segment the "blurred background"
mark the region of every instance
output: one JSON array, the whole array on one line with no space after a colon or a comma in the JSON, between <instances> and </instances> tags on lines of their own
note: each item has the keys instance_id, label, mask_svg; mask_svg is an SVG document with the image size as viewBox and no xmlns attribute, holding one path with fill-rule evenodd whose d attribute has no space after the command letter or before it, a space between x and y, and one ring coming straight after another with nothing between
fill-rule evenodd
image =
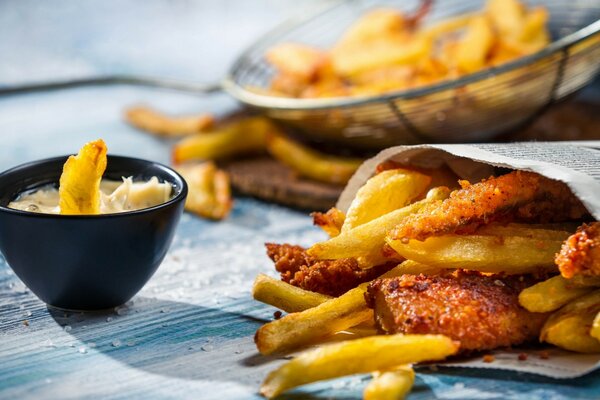
<instances>
[{"instance_id":1,"label":"blurred background","mask_svg":"<svg viewBox=\"0 0 600 400\"><path fill-rule=\"evenodd\" d=\"M158 0L144 1L74 1L62 0L50 2L7 0L0 3L0 86L6 86L111 73L131 73L206 82L219 81L242 50L267 31L288 18L307 12L327 2L320 0L227 0L215 2ZM3 135L0 150L0 169L42 157L72 152L87 140L110 135L110 152L147 157L169 163L169 154L162 142L150 136L139 134L124 124L121 117L124 108L138 102L150 104L166 112L182 114L204 111L224 115L237 105L225 94L203 96L126 86L92 87L5 97L0 97L0 129Z\"/></svg>"},{"instance_id":2,"label":"blurred background","mask_svg":"<svg viewBox=\"0 0 600 400\"><path fill-rule=\"evenodd\" d=\"M5 0L0 3L0 88L59 80L118 74L149 76L203 83L218 83L244 50L267 32L287 20L300 18L339 3L331 0L226 0L216 2L159 0L143 1L66 1L41 2L30 0ZM145 104L170 115L211 114L218 120L239 109L239 104L224 92L204 95L124 85L81 87L63 90L0 96L0 170L26 161L72 152L87 141L102 137L107 141L110 153L131 155L171 163L173 141L143 133L126 124L123 114L132 105ZM587 140L600 138L600 117L596 114L600 100L600 86L597 79L594 83L544 114L530 125L500 136L497 140ZM419 129L440 116L428 106L420 106L406 103L407 114ZM307 144L318 150L338 154L342 148L309 140ZM331 203L338 195L344 182L334 182L335 189L325 188L326 204ZM460 119L460 107L453 105L451 92L444 101L452 106L448 115ZM570 8L584 10L595 5L593 1L579 0L572 3ZM351 154L366 157L376 150L377 145L360 154L354 145ZM290 182L290 173L286 170L279 182ZM271 178L272 168L255 173ZM427 128L434 132L444 132L440 124ZM500 100L514 107L512 96ZM312 126L318 130L322 120L316 119ZM318 190L309 185L301 193ZM461 133L461 124L455 124L452 129ZM442 10L446 3L441 1L434 4ZM520 101L528 104L528 98L521 95ZM496 119L500 121L507 119L499 113ZM350 109L350 118L359 115ZM482 113L470 113L474 119ZM511 91L523 86L514 84Z\"/></svg>"}]
</instances>

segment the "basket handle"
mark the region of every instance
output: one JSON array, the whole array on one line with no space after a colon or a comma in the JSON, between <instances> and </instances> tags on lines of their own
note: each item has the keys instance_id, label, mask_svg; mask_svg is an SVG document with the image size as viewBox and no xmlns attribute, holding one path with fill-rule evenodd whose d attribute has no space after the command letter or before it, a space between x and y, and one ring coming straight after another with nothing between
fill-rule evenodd
<instances>
[{"instance_id":1,"label":"basket handle","mask_svg":"<svg viewBox=\"0 0 600 400\"><path fill-rule=\"evenodd\" d=\"M142 86L182 91L199 94L209 94L222 91L222 83L210 83L206 84L194 82L162 78L137 76L135 75L107 75L105 76L95 76L91 77L39 82L28 84L0 87L0 96L21 94L35 92L65 89L84 86L98 86L124 84L127 85Z\"/></svg>"}]
</instances>

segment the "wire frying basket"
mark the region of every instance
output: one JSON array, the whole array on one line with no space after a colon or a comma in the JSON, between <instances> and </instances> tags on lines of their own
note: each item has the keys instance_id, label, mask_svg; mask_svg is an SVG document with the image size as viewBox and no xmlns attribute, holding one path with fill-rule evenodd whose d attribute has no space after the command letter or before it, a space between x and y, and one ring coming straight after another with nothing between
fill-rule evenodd
<instances>
[{"instance_id":1,"label":"wire frying basket","mask_svg":"<svg viewBox=\"0 0 600 400\"><path fill-rule=\"evenodd\" d=\"M325 48L330 47L349 25L367 10L380 6L399 6L398 1L365 1L342 2L316 15L269 33L247 50L232 67L224 82L225 89L243 103L287 125L298 128L298 132L311 140L338 144L361 149L379 149L398 144L472 142L489 140L500 134L530 122L550 105L564 98L590 82L600 70L600 3L596 0L546 1L527 1L528 5L543 5L548 8L550 15L549 28L554 41L541 51L502 65L456 79L425 87L375 96L315 99L284 98L266 95L251 91L249 87L267 88L275 71L264 59L265 51L273 45L283 42L298 42ZM484 1L446 0L436 3L425 24L460 14L479 10L484 7ZM411 10L417 7L419 0L403 1L400 8Z\"/></svg>"}]
</instances>

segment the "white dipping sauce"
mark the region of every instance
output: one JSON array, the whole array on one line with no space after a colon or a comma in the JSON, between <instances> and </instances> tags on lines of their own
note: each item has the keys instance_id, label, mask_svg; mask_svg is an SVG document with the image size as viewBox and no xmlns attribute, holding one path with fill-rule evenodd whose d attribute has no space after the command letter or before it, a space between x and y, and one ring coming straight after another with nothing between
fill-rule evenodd
<instances>
[{"instance_id":1,"label":"white dipping sauce","mask_svg":"<svg viewBox=\"0 0 600 400\"><path fill-rule=\"evenodd\" d=\"M145 182L133 182L131 177L123 178L123 182L108 180L102 180L100 186L100 214L116 213L147 208L166 202L171 198L172 186L168 183L161 183L156 176ZM59 199L59 191L49 184L48 187L39 189L33 192L22 194L15 200L8 204L8 208L32 212L54 214L60 214Z\"/></svg>"}]
</instances>

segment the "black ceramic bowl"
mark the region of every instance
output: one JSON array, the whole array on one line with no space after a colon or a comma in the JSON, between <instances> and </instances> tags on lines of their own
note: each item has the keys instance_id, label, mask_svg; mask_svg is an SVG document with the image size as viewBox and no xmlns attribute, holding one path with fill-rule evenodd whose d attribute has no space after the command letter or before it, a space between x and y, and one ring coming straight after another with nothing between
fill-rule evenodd
<instances>
[{"instance_id":1,"label":"black ceramic bowl","mask_svg":"<svg viewBox=\"0 0 600 400\"><path fill-rule=\"evenodd\" d=\"M48 304L60 308L78 310L95 310L116 307L131 299L145 284L154 273L164 258L171 243L182 212L187 192L187 186L183 178L173 170L160 164L139 159L109 155L107 168L103 178L117 180L125 176L133 176L135 180L146 180L153 176L172 185L174 196L165 203L145 209L115 214L76 216L32 213L7 208L8 203L21 193L47 184L57 184L67 156L36 161L13 168L0 174L0 251L16 274L39 298Z\"/></svg>"}]
</instances>

